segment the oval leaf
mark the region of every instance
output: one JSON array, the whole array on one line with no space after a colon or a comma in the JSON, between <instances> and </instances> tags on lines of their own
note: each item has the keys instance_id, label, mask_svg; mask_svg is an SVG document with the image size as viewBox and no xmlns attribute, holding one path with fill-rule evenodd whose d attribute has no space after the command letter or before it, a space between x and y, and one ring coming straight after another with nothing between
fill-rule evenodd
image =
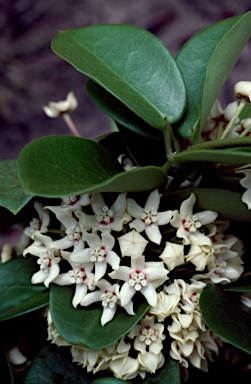
<instances>
[{"instance_id":1,"label":"oval leaf","mask_svg":"<svg viewBox=\"0 0 251 384\"><path fill-rule=\"evenodd\" d=\"M12 318L34 310L42 307L48 304L49 300L49 295L45 286L41 284L33 285L31 282L31 277L38 269L35 259L29 258L18 257L0 265L0 289L1 293L0 312L0 321Z\"/></svg>"},{"instance_id":2,"label":"oval leaf","mask_svg":"<svg viewBox=\"0 0 251 384\"><path fill-rule=\"evenodd\" d=\"M241 276L237 281L230 284L227 284L225 287L224 285L224 290L228 291L239 292L251 292L251 277L250 275L244 276Z\"/></svg>"},{"instance_id":3,"label":"oval leaf","mask_svg":"<svg viewBox=\"0 0 251 384\"><path fill-rule=\"evenodd\" d=\"M250 329L251 317L250 310L241 305L239 296L233 293L224 292L221 288L213 284L209 284L202 291L200 299L200 309L204 320L208 327L225 341L239 348L248 353L251 353L251 336Z\"/></svg>"},{"instance_id":4,"label":"oval leaf","mask_svg":"<svg viewBox=\"0 0 251 384\"><path fill-rule=\"evenodd\" d=\"M237 60L242 50L250 38L251 34L251 12L247 12L246 14L229 18L216 23L196 34L186 43L180 51L176 60L184 77L188 96L188 105L184 117L178 127L179 133L185 137L195 136L199 134L200 130L212 107L227 77ZM193 131L197 127L197 131Z\"/></svg>"},{"instance_id":5,"label":"oval leaf","mask_svg":"<svg viewBox=\"0 0 251 384\"><path fill-rule=\"evenodd\" d=\"M176 63L171 54L158 38L149 32L139 27L128 25L103 24L59 32L52 42L52 50L80 71L103 87L126 105L130 109L151 125L162 130L166 125L166 120L170 123L174 123L180 119L183 113L186 101L186 92L182 76Z\"/></svg>"},{"instance_id":6,"label":"oval leaf","mask_svg":"<svg viewBox=\"0 0 251 384\"><path fill-rule=\"evenodd\" d=\"M63 197L69 195L75 195L84 193L105 192L124 192L148 190L153 189L165 183L166 179L165 173L161 168L155 167L148 167L140 168L125 172L121 172L122 168L116 159L101 145L91 140L87 139L68 136L50 136L35 140L27 145L20 154L18 160L18 166L20 177L25 188L29 192L37 196L56 197Z\"/></svg>"},{"instance_id":7,"label":"oval leaf","mask_svg":"<svg viewBox=\"0 0 251 384\"><path fill-rule=\"evenodd\" d=\"M104 326L101 325L100 321L102 313L102 308L79 308L75 309L72 305L73 290L69 287L63 287L52 284L50 290L50 307L52 319L60 335L68 342L73 345L82 344L89 348L94 350L103 348L114 343L120 338L129 332L138 322L148 309L147 304L143 303L139 304L138 308L133 308L136 314L132 316L128 315L123 309L118 309L113 320Z\"/></svg>"},{"instance_id":8,"label":"oval leaf","mask_svg":"<svg viewBox=\"0 0 251 384\"><path fill-rule=\"evenodd\" d=\"M237 164L239 165L249 163L251 162L251 153L248 149L242 148L235 148L233 149L218 149L220 150L212 149L206 149L186 150L177 154L173 155L172 161L178 164L183 164L189 162L206 162L228 164Z\"/></svg>"},{"instance_id":9,"label":"oval leaf","mask_svg":"<svg viewBox=\"0 0 251 384\"><path fill-rule=\"evenodd\" d=\"M50 344L46 344L38 353L32 361L26 374L22 381L23 384L74 384L92 384L93 374L87 373L85 369L72 362L72 357L69 348L61 347L61 348L56 345Z\"/></svg>"},{"instance_id":10,"label":"oval leaf","mask_svg":"<svg viewBox=\"0 0 251 384\"><path fill-rule=\"evenodd\" d=\"M16 214L31 200L32 196L26 194L23 187L18 175L17 166L17 162L14 160L6 160L0 162L0 205L6 208L14 214Z\"/></svg>"}]
</instances>

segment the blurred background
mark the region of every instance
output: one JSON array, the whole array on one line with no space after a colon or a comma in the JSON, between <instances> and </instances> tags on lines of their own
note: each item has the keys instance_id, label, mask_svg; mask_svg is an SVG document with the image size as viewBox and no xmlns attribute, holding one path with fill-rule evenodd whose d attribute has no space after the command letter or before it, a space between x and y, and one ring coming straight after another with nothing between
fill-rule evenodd
<instances>
[{"instance_id":1,"label":"blurred background","mask_svg":"<svg viewBox=\"0 0 251 384\"><path fill-rule=\"evenodd\" d=\"M50 101L64 100L69 90L73 90L79 102L79 106L71 115L82 136L93 139L109 130L110 126L109 120L89 99L85 91L85 76L78 72L52 52L50 46L51 41L59 30L77 28L100 23L126 23L142 27L150 31L160 38L171 52L175 56L183 44L196 32L212 24L225 18L244 13L251 9L251 0L153 0L129 0L123 1L109 0L0 0L0 127L0 160L7 159L15 159L25 144L38 137L55 134L70 134L67 127L62 119L49 119L44 113L42 107ZM221 97L223 104L234 99L233 86L236 81L243 80L250 80L251 74L250 62L251 52L251 45L247 44L225 87Z\"/></svg>"}]
</instances>

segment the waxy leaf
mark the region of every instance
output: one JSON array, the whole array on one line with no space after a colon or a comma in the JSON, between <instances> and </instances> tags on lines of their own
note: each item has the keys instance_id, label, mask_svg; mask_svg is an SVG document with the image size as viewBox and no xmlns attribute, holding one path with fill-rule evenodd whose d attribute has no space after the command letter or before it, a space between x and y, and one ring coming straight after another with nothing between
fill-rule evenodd
<instances>
[{"instance_id":1,"label":"waxy leaf","mask_svg":"<svg viewBox=\"0 0 251 384\"><path fill-rule=\"evenodd\" d=\"M33 285L31 282L31 277L38 269L36 262L36 258L29 258L17 257L0 265L0 289L1 293L0 310L0 321L9 319L42 307L48 304L49 300L49 295L45 286L41 284Z\"/></svg>"},{"instance_id":2,"label":"waxy leaf","mask_svg":"<svg viewBox=\"0 0 251 384\"><path fill-rule=\"evenodd\" d=\"M158 38L149 32L139 27L128 25L104 24L69 30L59 32L52 42L52 50L80 71L99 84L122 102L130 109L152 126L161 129L165 128L166 122L173 123L179 120L183 113L186 101L186 91L181 73L174 59L168 50Z\"/></svg>"},{"instance_id":3,"label":"waxy leaf","mask_svg":"<svg viewBox=\"0 0 251 384\"><path fill-rule=\"evenodd\" d=\"M75 195L84 193L105 192L123 192L149 190L165 184L166 180L165 172L161 168L155 167L148 167L140 168L125 172L117 160L101 145L93 141L88 139L69 136L50 136L35 140L27 145L20 154L18 160L18 166L20 178L27 192L31 193L38 196L55 197L63 197L69 195Z\"/></svg>"},{"instance_id":4,"label":"waxy leaf","mask_svg":"<svg viewBox=\"0 0 251 384\"><path fill-rule=\"evenodd\" d=\"M100 321L102 313L102 306L93 308L83 308L79 307L76 309L72 306L73 290L71 287L63 287L52 284L50 290L50 307L52 319L58 331L63 338L71 344L82 344L89 348L94 350L103 348L114 343L120 338L129 332L138 322L148 309L148 305L143 302L136 307L136 304L134 307L134 311L136 314L132 316L128 315L125 310L119 308L117 311L113 320L104 326L101 325Z\"/></svg>"},{"instance_id":5,"label":"waxy leaf","mask_svg":"<svg viewBox=\"0 0 251 384\"><path fill-rule=\"evenodd\" d=\"M225 287L224 285L224 290L228 291L239 292L251 292L251 276L249 275L245 276L242 276L235 282L228 284Z\"/></svg>"},{"instance_id":6,"label":"waxy leaf","mask_svg":"<svg viewBox=\"0 0 251 384\"><path fill-rule=\"evenodd\" d=\"M164 209L173 209L177 207L179 209L181 202L189 197L192 191L196 196L196 206L201 210L211 210L216 212L224 218L231 220L245 222L251 222L251 211L247 209L247 206L241 200L242 194L240 193L222 189L212 188L189 188L173 193L171 193L162 204Z\"/></svg>"},{"instance_id":7,"label":"waxy leaf","mask_svg":"<svg viewBox=\"0 0 251 384\"><path fill-rule=\"evenodd\" d=\"M204 322L206 323L208 327L225 341L239 348L248 353L251 353L251 335L250 331L251 317L250 309L242 305L240 301L239 295L231 292L224 292L224 290L215 284L208 284L203 290L200 297L200 308Z\"/></svg>"},{"instance_id":8,"label":"waxy leaf","mask_svg":"<svg viewBox=\"0 0 251 384\"><path fill-rule=\"evenodd\" d=\"M92 384L94 376L86 371L85 369L72 362L72 356L69 348L61 347L49 343L42 347L31 363L27 372L22 382L24 384L63 384Z\"/></svg>"},{"instance_id":9,"label":"waxy leaf","mask_svg":"<svg viewBox=\"0 0 251 384\"><path fill-rule=\"evenodd\" d=\"M92 384L131 384L131 382L119 379L112 377L104 377L106 378L101 378L93 381Z\"/></svg>"},{"instance_id":10,"label":"waxy leaf","mask_svg":"<svg viewBox=\"0 0 251 384\"><path fill-rule=\"evenodd\" d=\"M188 150L184 150L184 151L174 155L172 161L178 164L182 164L190 162L206 162L226 164L234 164L239 165L251 162L251 151L247 148L240 147L242 148L224 149L198 149L194 150L192 149Z\"/></svg>"},{"instance_id":11,"label":"waxy leaf","mask_svg":"<svg viewBox=\"0 0 251 384\"><path fill-rule=\"evenodd\" d=\"M172 359L168 359L160 370L157 370L156 374L147 375L143 383L146 384L180 384L180 373L179 362ZM165 358L167 359L167 355Z\"/></svg>"},{"instance_id":12,"label":"waxy leaf","mask_svg":"<svg viewBox=\"0 0 251 384\"><path fill-rule=\"evenodd\" d=\"M17 162L14 160L6 160L0 162L0 205L6 208L14 214L16 214L31 200L32 196L26 194L19 178L17 168Z\"/></svg>"},{"instance_id":13,"label":"waxy leaf","mask_svg":"<svg viewBox=\"0 0 251 384\"><path fill-rule=\"evenodd\" d=\"M251 11L244 14L226 19L214 24L194 35L181 49L176 59L178 65L183 75L187 90L188 98L188 103L185 115L182 120L178 125L178 131L183 137L198 136L203 125L224 83L237 60L242 50L251 36Z\"/></svg>"}]
</instances>

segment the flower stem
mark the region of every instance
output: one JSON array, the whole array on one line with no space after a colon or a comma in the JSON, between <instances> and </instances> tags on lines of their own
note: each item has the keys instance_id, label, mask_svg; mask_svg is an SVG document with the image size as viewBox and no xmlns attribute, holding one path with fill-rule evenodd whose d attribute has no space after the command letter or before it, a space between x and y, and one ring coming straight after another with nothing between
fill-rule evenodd
<instances>
[{"instance_id":1,"label":"flower stem","mask_svg":"<svg viewBox=\"0 0 251 384\"><path fill-rule=\"evenodd\" d=\"M62 113L62 116L68 127L74 136L81 137L80 133L79 132L73 122L69 114L68 113L64 113L63 115Z\"/></svg>"},{"instance_id":2,"label":"flower stem","mask_svg":"<svg viewBox=\"0 0 251 384\"><path fill-rule=\"evenodd\" d=\"M224 139L228 134L231 130L235 123L239 115L245 106L246 104L246 100L244 99L243 98L240 102L238 107L232 118L228 124L222 135L220 139Z\"/></svg>"},{"instance_id":3,"label":"flower stem","mask_svg":"<svg viewBox=\"0 0 251 384\"><path fill-rule=\"evenodd\" d=\"M247 127L248 128L244 128L246 129L240 134L240 137L243 137L247 135L251 130L251 125L250 123Z\"/></svg>"}]
</instances>

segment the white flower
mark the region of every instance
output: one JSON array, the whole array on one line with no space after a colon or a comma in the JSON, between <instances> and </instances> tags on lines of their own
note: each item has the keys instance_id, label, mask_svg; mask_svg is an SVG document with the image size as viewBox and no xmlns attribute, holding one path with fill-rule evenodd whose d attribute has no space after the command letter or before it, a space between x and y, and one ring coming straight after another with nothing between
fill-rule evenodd
<instances>
[{"instance_id":1,"label":"white flower","mask_svg":"<svg viewBox=\"0 0 251 384\"><path fill-rule=\"evenodd\" d=\"M88 194L83 194L81 195L77 195L69 196L62 198L61 205L59 206L48 206L44 207L52 211L56 216L59 214L71 212L81 209L82 206L86 206L90 204L90 199Z\"/></svg>"},{"instance_id":2,"label":"white flower","mask_svg":"<svg viewBox=\"0 0 251 384\"><path fill-rule=\"evenodd\" d=\"M55 280L58 275L60 271L59 265L58 265L61 259L58 255L58 251L50 247L53 241L49 236L44 235L37 231L34 234L34 242L28 247L24 250L23 255L30 254L38 257L37 263L40 265L40 270L33 275L31 280L33 284L43 283L47 288L51 282Z\"/></svg>"},{"instance_id":3,"label":"white flower","mask_svg":"<svg viewBox=\"0 0 251 384\"><path fill-rule=\"evenodd\" d=\"M162 253L159 257L162 259L167 266L170 272L172 270L179 265L183 264L185 262L184 257L184 245L182 244L177 244L169 242L166 242L166 245L163 252Z\"/></svg>"},{"instance_id":4,"label":"white flower","mask_svg":"<svg viewBox=\"0 0 251 384\"><path fill-rule=\"evenodd\" d=\"M77 108L78 104L77 100L73 92L68 92L66 100L57 102L50 102L49 101L48 106L44 106L43 109L45 113L48 117L53 118L57 117L65 113L67 113Z\"/></svg>"},{"instance_id":5,"label":"white flower","mask_svg":"<svg viewBox=\"0 0 251 384\"><path fill-rule=\"evenodd\" d=\"M136 292L140 292L143 294L150 306L155 307L157 304L157 295L156 288L163 284L167 280L167 276L168 272L164 267L162 262L145 262L145 256L141 256L139 257L131 259L131 267L124 266L120 266L118 270L112 272L108 275L113 279L119 279L125 281L120 291L121 303L123 307L128 304Z\"/></svg>"},{"instance_id":6,"label":"white flower","mask_svg":"<svg viewBox=\"0 0 251 384\"><path fill-rule=\"evenodd\" d=\"M212 108L208 117L207 118L203 127L202 134L205 140L214 140L218 138L219 131L224 131L228 124L231 120L235 113L238 107L238 102L236 101L232 102L227 105L225 109L222 109L221 105L219 100L217 99L214 104ZM238 137L239 135L238 131L241 126L240 124L234 125L230 132L228 133L227 137L229 138ZM239 118L238 118L236 123L239 123Z\"/></svg>"},{"instance_id":7,"label":"white flower","mask_svg":"<svg viewBox=\"0 0 251 384\"><path fill-rule=\"evenodd\" d=\"M132 379L138 375L139 368L139 364L138 359L135 359L129 356L124 357L120 358L110 361L109 366L113 373L115 377L124 380L128 380Z\"/></svg>"},{"instance_id":8,"label":"white flower","mask_svg":"<svg viewBox=\"0 0 251 384\"><path fill-rule=\"evenodd\" d=\"M48 212L45 208L44 209L42 204L37 201L34 202L34 207L37 212L39 217L37 218L33 218L31 222L29 223L30 225L24 229L24 234L27 236L32 238L34 232L38 231L42 233L46 233L48 230L48 226L50 221L50 217Z\"/></svg>"},{"instance_id":9,"label":"white flower","mask_svg":"<svg viewBox=\"0 0 251 384\"><path fill-rule=\"evenodd\" d=\"M135 257L141 256L143 254L148 241L135 230L133 230L117 238L119 242L121 252L122 256L126 256Z\"/></svg>"},{"instance_id":10,"label":"white flower","mask_svg":"<svg viewBox=\"0 0 251 384\"><path fill-rule=\"evenodd\" d=\"M234 88L235 94L236 97L239 98L246 99L250 104L251 100L251 81L241 81L236 83Z\"/></svg>"},{"instance_id":11,"label":"white flower","mask_svg":"<svg viewBox=\"0 0 251 384\"><path fill-rule=\"evenodd\" d=\"M109 231L105 231L101 233L102 240L97 233L84 233L83 237L87 242L90 248L86 248L75 253L71 256L71 260L75 262L88 263L93 263L95 266L95 274L94 281L96 282L100 279L105 275L108 263L114 270L119 268L120 261L120 257L112 250L116 241Z\"/></svg>"},{"instance_id":12,"label":"white flower","mask_svg":"<svg viewBox=\"0 0 251 384\"><path fill-rule=\"evenodd\" d=\"M196 200L196 197L194 193L191 193L190 197L182 202L179 213L176 209L173 213L173 217L171 220L171 225L175 228L177 228L176 236L183 239L183 244L186 245L192 244L201 245L211 245L211 241L209 237L203 234L200 230L203 226L213 222L217 218L218 214L215 212L208 210L193 214L193 207Z\"/></svg>"},{"instance_id":13,"label":"white flower","mask_svg":"<svg viewBox=\"0 0 251 384\"><path fill-rule=\"evenodd\" d=\"M88 293L81 302L80 305L87 306L95 302L102 301L103 311L101 318L101 323L103 327L107 323L112 320L116 312L117 307L118 303L120 306L119 285L117 284L111 285L107 280L102 279L97 282L96 286L100 288L100 290ZM129 315L134 315L133 308L133 304L131 300L124 308Z\"/></svg>"},{"instance_id":14,"label":"white flower","mask_svg":"<svg viewBox=\"0 0 251 384\"><path fill-rule=\"evenodd\" d=\"M70 252L63 252L62 250L62 255L68 262L71 265L72 269L65 273L59 274L53 282L58 285L62 286L75 284L75 293L72 300L72 304L75 309L79 303L80 304L84 298L87 293L87 289L92 290L94 289L94 276L92 272L93 265L89 263L84 263L84 264L71 261L70 258Z\"/></svg>"},{"instance_id":15,"label":"white flower","mask_svg":"<svg viewBox=\"0 0 251 384\"><path fill-rule=\"evenodd\" d=\"M243 203L247 204L249 211L251 208L251 172L247 170L245 171L243 171L244 177L240 180L240 184L246 189L247 189L243 194L241 199Z\"/></svg>"},{"instance_id":16,"label":"white flower","mask_svg":"<svg viewBox=\"0 0 251 384\"><path fill-rule=\"evenodd\" d=\"M127 209L130 215L136 219L129 224L130 228L135 228L139 232L145 231L146 234L149 240L157 244L160 244L162 236L159 229L159 226L168 224L172 216L172 211L158 212L158 210L160 203L160 195L157 189L156 189L150 193L148 197L144 209L132 198L128 198Z\"/></svg>"},{"instance_id":17,"label":"white flower","mask_svg":"<svg viewBox=\"0 0 251 384\"><path fill-rule=\"evenodd\" d=\"M63 250L73 247L74 247L74 252L81 251L84 247L83 232L79 224L78 220L76 220L71 211L67 211L63 212L60 211L55 213L58 220L62 223L65 228L65 234L67 235L58 240L53 241L51 245L51 247L56 249Z\"/></svg>"},{"instance_id":18,"label":"white flower","mask_svg":"<svg viewBox=\"0 0 251 384\"><path fill-rule=\"evenodd\" d=\"M123 225L127 223L131 220L131 216L126 212L126 193L119 194L117 198L110 208L108 208L101 194L97 193L91 196L91 204L94 214L95 215L88 215L81 211L76 211L76 216L80 219L80 223L82 227L86 230L94 229L103 231L104 230L109 230L120 231L123 229Z\"/></svg>"},{"instance_id":19,"label":"white flower","mask_svg":"<svg viewBox=\"0 0 251 384\"><path fill-rule=\"evenodd\" d=\"M176 293L175 292L171 293L166 293L165 289L162 289L162 291L158 293L158 297L157 304L155 307L150 307L149 309L149 313L155 315L157 318L159 322L163 322L165 319L167 317L174 313L182 311L178 305L180 301L180 292Z\"/></svg>"},{"instance_id":20,"label":"white flower","mask_svg":"<svg viewBox=\"0 0 251 384\"><path fill-rule=\"evenodd\" d=\"M230 235L226 235L223 240L221 240L224 247L222 247L220 252L214 254L214 258L209 261L207 265L209 273L194 275L193 278L195 280L199 280L206 279L210 280L217 285L219 283L224 284L236 281L244 271L243 264L241 257L243 253L243 243L237 237Z\"/></svg>"}]
</instances>

